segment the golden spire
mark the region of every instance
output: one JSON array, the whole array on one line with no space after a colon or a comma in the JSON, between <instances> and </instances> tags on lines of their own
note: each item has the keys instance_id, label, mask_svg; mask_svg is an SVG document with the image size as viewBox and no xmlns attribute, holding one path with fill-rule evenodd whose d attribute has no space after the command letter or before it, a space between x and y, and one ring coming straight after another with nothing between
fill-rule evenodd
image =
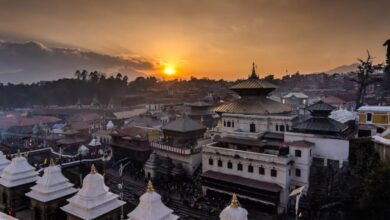
<instances>
[{"instance_id":1,"label":"golden spire","mask_svg":"<svg viewBox=\"0 0 390 220\"><path fill-rule=\"evenodd\" d=\"M154 192L153 184L152 184L151 180L149 180L147 186L147 190L145 190L149 193Z\"/></svg>"},{"instance_id":2,"label":"golden spire","mask_svg":"<svg viewBox=\"0 0 390 220\"><path fill-rule=\"evenodd\" d=\"M233 208L238 208L239 206L239 202L236 194L234 192L231 200L231 202L230 207Z\"/></svg>"},{"instance_id":3,"label":"golden spire","mask_svg":"<svg viewBox=\"0 0 390 220\"><path fill-rule=\"evenodd\" d=\"M91 168L91 172L89 173L93 174L96 174L97 173L96 168L94 164L92 164Z\"/></svg>"},{"instance_id":4,"label":"golden spire","mask_svg":"<svg viewBox=\"0 0 390 220\"><path fill-rule=\"evenodd\" d=\"M55 166L55 164L53 158L51 158L50 161L50 166Z\"/></svg>"}]
</instances>

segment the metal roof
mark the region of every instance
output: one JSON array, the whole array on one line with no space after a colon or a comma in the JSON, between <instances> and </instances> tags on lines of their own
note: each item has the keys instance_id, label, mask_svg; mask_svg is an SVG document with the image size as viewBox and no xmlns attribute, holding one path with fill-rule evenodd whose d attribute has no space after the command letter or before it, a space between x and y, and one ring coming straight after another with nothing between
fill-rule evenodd
<instances>
[{"instance_id":1,"label":"metal roof","mask_svg":"<svg viewBox=\"0 0 390 220\"><path fill-rule=\"evenodd\" d=\"M214 108L214 111L218 113L226 113L247 114L283 114L290 113L294 110L288 105L286 105L279 102L274 101L265 97L258 97L251 99L247 99L243 98L232 102L228 102Z\"/></svg>"},{"instance_id":2,"label":"metal roof","mask_svg":"<svg viewBox=\"0 0 390 220\"><path fill-rule=\"evenodd\" d=\"M230 87L230 89L234 90L237 89L274 89L278 87L274 85L273 84L263 80L257 79L246 79L248 80L238 81L237 83Z\"/></svg>"},{"instance_id":3,"label":"metal roof","mask_svg":"<svg viewBox=\"0 0 390 220\"><path fill-rule=\"evenodd\" d=\"M181 118L169 123L162 128L164 130L174 131L179 132L186 132L202 130L206 129L204 126L186 116L182 118Z\"/></svg>"},{"instance_id":4,"label":"metal roof","mask_svg":"<svg viewBox=\"0 0 390 220\"><path fill-rule=\"evenodd\" d=\"M335 107L322 101L319 101L307 107L306 110L313 112L314 111L332 111L337 108L335 108Z\"/></svg>"},{"instance_id":5,"label":"metal roof","mask_svg":"<svg viewBox=\"0 0 390 220\"><path fill-rule=\"evenodd\" d=\"M305 131L324 132L324 133L328 132L337 133L344 131L347 127L347 126L333 119L325 117L314 117L309 119L294 126L294 129Z\"/></svg>"}]
</instances>

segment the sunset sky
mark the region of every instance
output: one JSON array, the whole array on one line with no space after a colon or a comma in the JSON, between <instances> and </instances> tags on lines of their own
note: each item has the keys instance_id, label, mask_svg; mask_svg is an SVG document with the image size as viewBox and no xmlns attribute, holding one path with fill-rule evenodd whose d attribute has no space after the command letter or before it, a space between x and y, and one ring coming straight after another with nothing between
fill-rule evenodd
<instances>
[{"instance_id":1,"label":"sunset sky","mask_svg":"<svg viewBox=\"0 0 390 220\"><path fill-rule=\"evenodd\" d=\"M0 0L0 39L4 43L24 43L30 41L40 42L43 48L79 49L71 51L90 51L116 58L129 59L146 65L124 67L120 64L104 66L102 71L125 71L129 68L129 73L163 73L166 67L175 68L175 76L189 76L232 79L245 77L250 72L251 62L255 61L261 74L273 73L278 76L284 75L287 69L290 73L298 70L303 73L325 71L341 65L354 63L358 57L365 57L367 48L379 63L384 61L385 49L381 44L390 37L390 1L386 0L246 0L165 0L158 1L140 0L68 0L64 1L48 0L21 1L9 0ZM27 67L6 66L0 62L0 73L11 74ZM74 69L80 68L75 64Z\"/></svg>"}]
</instances>

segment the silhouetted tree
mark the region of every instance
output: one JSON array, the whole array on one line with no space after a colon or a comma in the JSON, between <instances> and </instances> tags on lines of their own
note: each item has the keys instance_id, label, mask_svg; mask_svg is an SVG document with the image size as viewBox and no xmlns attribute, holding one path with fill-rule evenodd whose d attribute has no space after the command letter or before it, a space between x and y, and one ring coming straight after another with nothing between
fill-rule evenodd
<instances>
[{"instance_id":1,"label":"silhouetted tree","mask_svg":"<svg viewBox=\"0 0 390 220\"><path fill-rule=\"evenodd\" d=\"M80 70L76 70L75 75L75 77L78 79L76 80L80 80L81 76L81 74Z\"/></svg>"},{"instance_id":2,"label":"silhouetted tree","mask_svg":"<svg viewBox=\"0 0 390 220\"><path fill-rule=\"evenodd\" d=\"M359 63L358 70L356 73L357 77L351 80L358 84L358 88L356 102L355 110L356 110L364 104L365 100L366 90L369 85L374 83L378 81L372 77L372 75L375 71L376 70L380 69L381 67L377 65L373 65L373 59L368 51L367 52L367 56L366 60L358 59Z\"/></svg>"}]
</instances>

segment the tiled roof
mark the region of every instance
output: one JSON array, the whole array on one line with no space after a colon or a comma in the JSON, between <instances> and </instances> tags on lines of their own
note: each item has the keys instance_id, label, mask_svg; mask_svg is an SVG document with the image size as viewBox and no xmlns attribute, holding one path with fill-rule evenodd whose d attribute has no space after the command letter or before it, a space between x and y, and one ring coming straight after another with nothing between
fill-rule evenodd
<instances>
[{"instance_id":1,"label":"tiled roof","mask_svg":"<svg viewBox=\"0 0 390 220\"><path fill-rule=\"evenodd\" d=\"M220 180L222 181L229 182L254 188L274 192L280 192L283 188L275 183L273 183L260 181L233 175L225 174L217 172L211 171L207 171L201 175L203 177Z\"/></svg>"}]
</instances>

